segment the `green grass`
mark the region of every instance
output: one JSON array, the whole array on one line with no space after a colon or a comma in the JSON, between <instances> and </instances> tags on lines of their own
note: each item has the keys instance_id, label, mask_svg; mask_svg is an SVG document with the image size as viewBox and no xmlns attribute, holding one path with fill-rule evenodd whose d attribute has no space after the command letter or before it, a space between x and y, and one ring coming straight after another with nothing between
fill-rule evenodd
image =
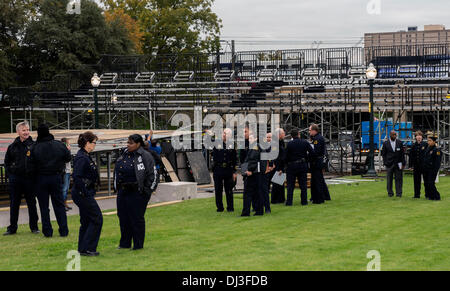
<instances>
[{"instance_id":1,"label":"green grass","mask_svg":"<svg viewBox=\"0 0 450 291\"><path fill-rule=\"evenodd\" d=\"M374 182L361 182L357 185L334 185L329 187L333 200L323 205L300 206L298 191L294 198L295 206L289 208L281 205L272 205L272 214L261 217L240 218L242 195L235 195L235 213L216 213L214 199L200 199L173 205L149 209L146 214L147 230L145 249L140 251L116 250L120 236L117 216L105 216L99 250L102 256L95 258L81 257L81 270L365 270L368 262L366 255L370 250L378 250L381 254L381 270L450 270L449 223L450 201L447 197L450 186L450 177L441 178L438 188L444 201L413 200L412 176L406 176L404 183L404 198L387 198L384 181ZM65 270L67 251L77 248L79 217L69 217L70 234L68 238L56 237L49 239L31 234L26 226L21 226L17 235L9 237L0 237L0 270ZM53 223L56 232L57 226Z\"/></svg>"}]
</instances>

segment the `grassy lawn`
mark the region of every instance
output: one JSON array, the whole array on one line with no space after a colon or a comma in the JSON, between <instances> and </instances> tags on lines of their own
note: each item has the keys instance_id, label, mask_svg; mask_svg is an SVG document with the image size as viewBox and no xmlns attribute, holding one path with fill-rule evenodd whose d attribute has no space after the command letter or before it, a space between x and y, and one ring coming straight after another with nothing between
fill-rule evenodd
<instances>
[{"instance_id":1,"label":"grassy lawn","mask_svg":"<svg viewBox=\"0 0 450 291\"><path fill-rule=\"evenodd\" d=\"M450 186L450 177L442 178L438 185L443 201L439 202L412 199L413 194L412 177L406 175L404 183L404 198L388 198L385 188L385 181L373 182L362 182L350 185L333 185L329 187L333 200L323 205L300 206L299 193L295 194L293 207L278 205L272 206L272 214L261 217L239 218L242 207L242 195L235 195L235 213L216 213L214 199L204 199L189 201L173 205L149 209L146 214L147 232L145 248L140 251L116 250L120 236L117 216L105 216L103 230L99 246L100 257L94 258L81 257L81 270L324 270L365 270L368 262L366 255L370 250L378 250L381 254L381 270L450 270L449 222L450 204L448 197ZM0 270L65 270L67 251L77 248L79 217L69 217L70 236L66 238L55 237L50 239L30 234L27 226L21 226L17 235L10 237L0 237ZM57 227L54 221L55 233Z\"/></svg>"}]
</instances>

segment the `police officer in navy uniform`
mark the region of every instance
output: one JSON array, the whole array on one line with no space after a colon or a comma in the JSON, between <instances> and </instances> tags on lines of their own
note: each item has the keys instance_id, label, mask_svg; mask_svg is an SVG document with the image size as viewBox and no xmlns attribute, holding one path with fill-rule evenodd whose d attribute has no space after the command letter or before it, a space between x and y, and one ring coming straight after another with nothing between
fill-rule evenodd
<instances>
[{"instance_id":1,"label":"police officer in navy uniform","mask_svg":"<svg viewBox=\"0 0 450 291\"><path fill-rule=\"evenodd\" d=\"M145 214L147 206L152 194L156 190L157 184L157 171L154 160L151 153L146 150L145 144L141 135L136 134L129 136L127 148L120 157L116 161L114 176L114 182L115 186L118 191L117 202L117 208L120 226L121 237L118 249L130 249L133 241L133 250L143 249L145 237Z\"/></svg>"},{"instance_id":2,"label":"police officer in navy uniform","mask_svg":"<svg viewBox=\"0 0 450 291\"><path fill-rule=\"evenodd\" d=\"M71 153L63 143L54 139L54 135L50 134L48 125L42 124L37 128L38 136L36 142L31 151L31 157L37 174L36 181L36 188L42 220L42 231L45 237L52 237L53 230L50 218L49 203L50 196L59 228L59 233L61 237L66 237L69 232L67 221L66 211L63 196L61 192L62 186L62 175L65 169L65 164L71 161Z\"/></svg>"},{"instance_id":3,"label":"police officer in navy uniform","mask_svg":"<svg viewBox=\"0 0 450 291\"><path fill-rule=\"evenodd\" d=\"M72 199L79 208L80 218L80 224L78 244L78 250L81 255L86 256L98 256L97 248L101 232L103 221L103 217L100 208L95 199L96 189L96 184L100 183L99 174L96 164L89 155L95 148L98 137L89 131L79 135L78 144L80 149L74 159L74 163L72 195Z\"/></svg>"},{"instance_id":4,"label":"police officer in navy uniform","mask_svg":"<svg viewBox=\"0 0 450 291\"><path fill-rule=\"evenodd\" d=\"M243 172L244 180L244 187L243 204L243 208L241 216L250 216L251 206L253 204L256 216L261 216L264 214L263 207L263 191L261 183L261 175L267 170L262 166L261 159L261 150L256 139L251 132L249 135L249 149L244 162L247 166L247 171Z\"/></svg>"},{"instance_id":5,"label":"police officer in navy uniform","mask_svg":"<svg viewBox=\"0 0 450 291\"><path fill-rule=\"evenodd\" d=\"M442 157L442 153L441 149L437 146L436 142L437 138L432 135L428 135L428 146L425 153L424 158L424 183L426 195L429 200L441 200L440 194L437 190L435 185L435 181L440 169Z\"/></svg>"},{"instance_id":6,"label":"police officer in navy uniform","mask_svg":"<svg viewBox=\"0 0 450 291\"><path fill-rule=\"evenodd\" d=\"M421 186L422 181L422 177L424 177L424 170L423 166L425 153L428 146L427 142L423 140L423 134L420 130L415 133L416 142L412 146L409 155L409 164L410 168L413 168L414 180L414 198L420 198Z\"/></svg>"},{"instance_id":7,"label":"police officer in navy uniform","mask_svg":"<svg viewBox=\"0 0 450 291\"><path fill-rule=\"evenodd\" d=\"M264 165L265 171L261 174L262 182L261 180L263 193L262 194L263 201L263 205L265 213L271 213L270 200L270 187L272 178L275 173L275 167L274 162L271 158L272 155L277 154L276 152L279 148L276 146L272 148L272 133L266 133L266 142L269 147L261 152L268 154L267 160L263 160L263 156L261 154L261 165Z\"/></svg>"},{"instance_id":8,"label":"police officer in navy uniform","mask_svg":"<svg viewBox=\"0 0 450 291\"><path fill-rule=\"evenodd\" d=\"M308 160L309 156L313 153L313 149L307 141L299 138L299 132L296 128L291 131L291 136L293 139L288 143L286 148L287 180L287 193L286 206L292 206L293 202L293 193L294 191L296 178L297 178L300 186L301 192L301 205L307 205L307 182L308 164ZM315 199L312 200L316 201Z\"/></svg>"},{"instance_id":9,"label":"police officer in navy uniform","mask_svg":"<svg viewBox=\"0 0 450 291\"><path fill-rule=\"evenodd\" d=\"M223 132L222 138L223 144L218 146L221 148L214 148L212 152L213 166L213 175L215 191L215 197L217 212L223 212L224 210L222 192L223 194L223 188L225 188L226 199L227 203L227 212L234 212L233 193L233 187L237 177L236 173L237 153L233 146L234 145L227 145L227 141L231 138L232 130L227 128Z\"/></svg>"},{"instance_id":10,"label":"police officer in navy uniform","mask_svg":"<svg viewBox=\"0 0 450 291\"><path fill-rule=\"evenodd\" d=\"M323 174L323 170L326 166L324 162L326 155L326 145L325 140L321 134L319 134L319 128L317 124L312 124L309 128L310 136L312 141L313 153L310 160L311 178L311 196L313 204L320 204L331 199Z\"/></svg>"},{"instance_id":11,"label":"police officer in navy uniform","mask_svg":"<svg viewBox=\"0 0 450 291\"><path fill-rule=\"evenodd\" d=\"M285 136L284 130L280 128L280 129L276 130L277 135L279 140L278 149L276 149L279 153L277 158L274 160L274 164L275 168L272 175L280 175L287 170L285 170L286 148L284 140ZM271 204L285 203L285 186L274 183L272 183L271 198Z\"/></svg>"},{"instance_id":12,"label":"police officer in navy uniform","mask_svg":"<svg viewBox=\"0 0 450 291\"><path fill-rule=\"evenodd\" d=\"M10 223L4 235L11 235L16 233L18 228L18 220L21 201L23 196L25 197L27 205L29 217L29 225L31 232L36 234L39 233L38 224L38 217L36 203L33 186L35 181L34 180L33 166L31 160L31 149L34 143L30 135L28 122L25 121L17 124L16 129L18 136L11 145L8 146L4 161L6 172L8 178L10 194Z\"/></svg>"}]
</instances>

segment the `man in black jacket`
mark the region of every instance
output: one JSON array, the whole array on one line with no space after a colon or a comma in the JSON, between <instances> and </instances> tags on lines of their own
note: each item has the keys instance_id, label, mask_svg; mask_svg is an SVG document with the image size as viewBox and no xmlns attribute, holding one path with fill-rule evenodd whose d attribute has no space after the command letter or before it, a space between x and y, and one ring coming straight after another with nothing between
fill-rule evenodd
<instances>
[{"instance_id":1,"label":"man in black jacket","mask_svg":"<svg viewBox=\"0 0 450 291\"><path fill-rule=\"evenodd\" d=\"M64 202L61 192L62 182L62 174L65 168L65 164L71 160L71 153L63 143L55 140L53 136L49 132L48 125L42 124L38 127L38 137L36 143L31 151L31 158L35 166L37 175L37 183L36 187L38 200L41 213L43 236L50 237L54 234L50 220L49 205L49 197L51 197L55 214L59 227L60 236L64 237L68 235L67 219Z\"/></svg>"},{"instance_id":2,"label":"man in black jacket","mask_svg":"<svg viewBox=\"0 0 450 291\"><path fill-rule=\"evenodd\" d=\"M300 138L298 129L293 129L291 132L291 136L293 139L287 144L286 151L287 177L287 193L286 206L292 206L293 202L293 194L295 186L295 182L297 178L301 191L301 205L307 205L307 182L308 164L308 160L309 156L313 154L313 150L309 143L305 140ZM317 199L314 197L312 197L314 202L317 203Z\"/></svg>"},{"instance_id":3,"label":"man in black jacket","mask_svg":"<svg viewBox=\"0 0 450 291\"><path fill-rule=\"evenodd\" d=\"M419 131L415 133L416 142L413 145L410 151L409 156L409 164L410 168L413 168L414 176L414 198L420 198L421 186L422 181L422 177L424 177L424 155L428 146L427 142L423 141L423 132ZM427 197L427 192L426 195Z\"/></svg>"},{"instance_id":4,"label":"man in black jacket","mask_svg":"<svg viewBox=\"0 0 450 291\"><path fill-rule=\"evenodd\" d=\"M320 204L325 202L331 200L330 194L326 183L323 175L323 171L326 166L326 161L327 153L325 140L323 136L319 133L319 127L317 124L313 124L309 127L309 131L312 143L313 153L310 160L311 180L311 199L313 204Z\"/></svg>"},{"instance_id":5,"label":"man in black jacket","mask_svg":"<svg viewBox=\"0 0 450 291\"><path fill-rule=\"evenodd\" d=\"M261 216L264 214L263 205L263 191L261 183L263 172L265 174L267 161L261 162L261 150L256 139L251 132L249 138L249 149L244 164L247 164L247 170L244 174L244 187L243 204L243 208L241 216L250 216L250 208L252 204L255 210L255 214L253 215Z\"/></svg>"},{"instance_id":6,"label":"man in black jacket","mask_svg":"<svg viewBox=\"0 0 450 291\"><path fill-rule=\"evenodd\" d=\"M217 148L215 147L212 152L213 166L213 175L215 191L215 197L217 212L224 212L223 199L223 188L225 190L227 205L227 212L234 212L233 193L233 187L237 178L236 170L237 160L237 151L232 147L227 146L227 141L232 138L232 133L231 129L227 128L223 132L222 139L224 143Z\"/></svg>"},{"instance_id":7,"label":"man in black jacket","mask_svg":"<svg viewBox=\"0 0 450 291\"><path fill-rule=\"evenodd\" d=\"M383 143L382 150L381 154L387 171L387 189L389 197L393 197L393 189L392 191L393 178L395 175L395 183L396 193L397 197L402 197L403 170L405 167L406 162L404 153L405 151L403 144L400 140L397 139L397 134L395 131L391 131L389 139Z\"/></svg>"},{"instance_id":8,"label":"man in black jacket","mask_svg":"<svg viewBox=\"0 0 450 291\"><path fill-rule=\"evenodd\" d=\"M8 176L10 193L10 225L4 235L11 235L17 233L19 212L22 196L25 196L28 209L29 219L29 226L33 234L34 233L39 233L38 226L38 217L36 205L36 198L33 191L34 179L33 167L30 158L31 149L34 143L30 135L28 122L25 121L17 124L16 129L18 136L8 148L5 157L5 161L6 175Z\"/></svg>"}]
</instances>

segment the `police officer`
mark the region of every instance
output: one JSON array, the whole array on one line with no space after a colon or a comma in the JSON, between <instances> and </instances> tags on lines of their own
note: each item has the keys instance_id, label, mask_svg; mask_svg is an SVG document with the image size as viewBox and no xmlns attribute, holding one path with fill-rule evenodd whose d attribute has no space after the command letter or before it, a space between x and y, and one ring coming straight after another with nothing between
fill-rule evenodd
<instances>
[{"instance_id":1,"label":"police officer","mask_svg":"<svg viewBox=\"0 0 450 291\"><path fill-rule=\"evenodd\" d=\"M276 132L278 136L279 141L278 148L278 157L274 160L274 164L275 168L273 174L281 175L285 170L286 147L284 142L285 134L284 130L280 128ZM285 201L285 186L274 183L272 183L271 200L271 204L284 203Z\"/></svg>"},{"instance_id":2,"label":"police officer","mask_svg":"<svg viewBox=\"0 0 450 291\"><path fill-rule=\"evenodd\" d=\"M263 204L265 213L271 213L270 200L270 188L271 180L275 172L275 168L274 161L270 159L271 153L278 154L274 152L279 149L276 147L272 148L271 144L272 142L272 133L266 133L266 141L268 148L262 151L269 155L269 160L263 160L261 155L261 164L265 166L265 171L261 174L262 182L261 180L263 193L262 192Z\"/></svg>"},{"instance_id":3,"label":"police officer","mask_svg":"<svg viewBox=\"0 0 450 291\"><path fill-rule=\"evenodd\" d=\"M442 153L441 149L437 147L436 143L437 137L430 135L428 138L428 147L426 150L424 157L424 183L426 195L429 200L441 200L440 194L437 190L435 184L436 177L439 173L442 157Z\"/></svg>"},{"instance_id":4,"label":"police officer","mask_svg":"<svg viewBox=\"0 0 450 291\"><path fill-rule=\"evenodd\" d=\"M118 191L117 202L117 206L121 235L118 249L130 249L133 241L133 250L143 249L145 237L145 212L152 193L156 190L157 184L157 172L154 160L150 152L146 150L145 144L141 135L135 134L129 137L126 149L116 162L114 176L114 183Z\"/></svg>"},{"instance_id":5,"label":"police officer","mask_svg":"<svg viewBox=\"0 0 450 291\"><path fill-rule=\"evenodd\" d=\"M414 180L414 198L420 198L421 185L422 177L424 177L424 171L423 167L424 159L424 155L428 145L423 139L423 134L420 130L415 133L416 142L413 144L409 154L409 164L410 168L413 168Z\"/></svg>"},{"instance_id":6,"label":"police officer","mask_svg":"<svg viewBox=\"0 0 450 291\"><path fill-rule=\"evenodd\" d=\"M215 191L215 197L217 212L223 212L224 209L222 196L223 188L225 188L227 207L228 212L234 212L233 193L233 187L237 177L236 173L237 153L232 144L227 146L227 142L231 137L232 131L228 128L223 131L222 139L224 144L218 146L220 148L214 148L212 152L213 166L213 175Z\"/></svg>"},{"instance_id":7,"label":"police officer","mask_svg":"<svg viewBox=\"0 0 450 291\"><path fill-rule=\"evenodd\" d=\"M60 236L64 237L68 235L67 219L64 201L61 191L62 187L62 175L64 171L66 163L71 161L71 153L62 142L54 140L54 136L49 133L48 125L42 124L38 128L38 135L37 140L31 151L31 158L36 169L37 175L37 181L36 186L42 222L42 231L45 237L52 237L53 233L52 225L50 220L49 205L49 197L51 197L53 207L59 228L59 232Z\"/></svg>"},{"instance_id":8,"label":"police officer","mask_svg":"<svg viewBox=\"0 0 450 291\"><path fill-rule=\"evenodd\" d=\"M11 235L17 233L19 212L22 196L25 196L28 209L29 219L29 225L31 232L35 234L39 233L38 224L38 217L36 205L36 198L33 192L34 179L33 166L30 159L31 149L34 143L30 135L28 122L24 121L16 125L16 131L19 136L14 141L11 145L8 146L4 161L6 172L9 181L10 199L10 223L4 235Z\"/></svg>"},{"instance_id":9,"label":"police officer","mask_svg":"<svg viewBox=\"0 0 450 291\"><path fill-rule=\"evenodd\" d=\"M245 161L249 150L250 142L249 144L249 139L250 131L248 126L245 126L244 131L244 137L245 141L244 145L244 149L240 149L239 152L239 159L241 166Z\"/></svg>"},{"instance_id":10,"label":"police officer","mask_svg":"<svg viewBox=\"0 0 450 291\"><path fill-rule=\"evenodd\" d=\"M243 204L243 208L241 216L250 216L250 210L252 203L255 210L255 214L253 215L261 216L264 214L263 210L262 185L260 184L261 180L261 173L265 172L265 168L263 169L261 165L261 150L256 139L251 132L249 135L249 149L244 162L243 167L247 169L243 174L244 178L244 187Z\"/></svg>"},{"instance_id":11,"label":"police officer","mask_svg":"<svg viewBox=\"0 0 450 291\"><path fill-rule=\"evenodd\" d=\"M326 147L325 140L322 135L319 134L319 128L317 124L312 124L309 128L310 137L312 141L313 153L310 160L311 176L311 196L313 204L320 204L327 200L331 200L331 199L323 174L323 170L326 166L324 161L326 156Z\"/></svg>"},{"instance_id":12,"label":"police officer","mask_svg":"<svg viewBox=\"0 0 450 291\"><path fill-rule=\"evenodd\" d=\"M286 206L292 206L293 202L293 193L294 191L296 178L297 178L300 186L301 192L301 205L307 205L307 183L308 161L308 157L313 153L313 149L308 142L304 140L299 138L299 133L297 129L293 129L291 132L291 136L293 140L289 142L286 148L287 178L287 193Z\"/></svg>"},{"instance_id":13,"label":"police officer","mask_svg":"<svg viewBox=\"0 0 450 291\"><path fill-rule=\"evenodd\" d=\"M78 144L80 149L74 159L73 185L72 190L72 197L75 203L79 207L80 219L80 224L78 246L79 253L84 256L98 256L97 248L103 223L102 213L94 197L96 193L95 185L100 181L97 167L95 163L88 154L94 151L98 137L89 131L79 135Z\"/></svg>"}]
</instances>

